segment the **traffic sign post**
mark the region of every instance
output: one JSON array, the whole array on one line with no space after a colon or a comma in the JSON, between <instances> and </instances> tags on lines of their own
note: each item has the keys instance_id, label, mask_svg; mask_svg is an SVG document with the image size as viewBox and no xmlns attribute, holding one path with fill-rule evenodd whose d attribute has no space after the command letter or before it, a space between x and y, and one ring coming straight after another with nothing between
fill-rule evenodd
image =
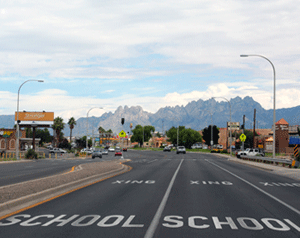
<instances>
[{"instance_id":1,"label":"traffic sign post","mask_svg":"<svg viewBox=\"0 0 300 238\"><path fill-rule=\"evenodd\" d=\"M119 137L124 138L126 137L126 132L122 130L119 134Z\"/></svg>"}]
</instances>

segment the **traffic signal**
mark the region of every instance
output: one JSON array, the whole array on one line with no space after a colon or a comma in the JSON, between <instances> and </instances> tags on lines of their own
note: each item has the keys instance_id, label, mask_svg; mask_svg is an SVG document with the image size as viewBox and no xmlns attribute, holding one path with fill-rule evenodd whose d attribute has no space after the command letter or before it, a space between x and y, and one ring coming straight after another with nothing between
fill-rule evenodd
<instances>
[{"instance_id":1,"label":"traffic signal","mask_svg":"<svg viewBox=\"0 0 300 238\"><path fill-rule=\"evenodd\" d=\"M121 118L121 124L124 125L125 119L126 118Z\"/></svg>"},{"instance_id":2,"label":"traffic signal","mask_svg":"<svg viewBox=\"0 0 300 238\"><path fill-rule=\"evenodd\" d=\"M243 130L244 129L244 125L241 125L241 129Z\"/></svg>"}]
</instances>

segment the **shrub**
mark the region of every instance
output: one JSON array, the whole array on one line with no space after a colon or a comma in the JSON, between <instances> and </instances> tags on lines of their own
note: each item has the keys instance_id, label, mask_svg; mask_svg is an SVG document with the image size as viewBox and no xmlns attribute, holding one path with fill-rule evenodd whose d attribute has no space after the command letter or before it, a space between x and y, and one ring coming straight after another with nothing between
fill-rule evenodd
<instances>
[{"instance_id":1,"label":"shrub","mask_svg":"<svg viewBox=\"0 0 300 238\"><path fill-rule=\"evenodd\" d=\"M25 157L27 159L37 159L38 157L37 153L32 149L30 149L26 152Z\"/></svg>"},{"instance_id":2,"label":"shrub","mask_svg":"<svg viewBox=\"0 0 300 238\"><path fill-rule=\"evenodd\" d=\"M222 152L221 150L221 153L228 153L228 152L225 148Z\"/></svg>"},{"instance_id":3,"label":"shrub","mask_svg":"<svg viewBox=\"0 0 300 238\"><path fill-rule=\"evenodd\" d=\"M134 145L134 148L138 148L139 146L138 145Z\"/></svg>"}]
</instances>

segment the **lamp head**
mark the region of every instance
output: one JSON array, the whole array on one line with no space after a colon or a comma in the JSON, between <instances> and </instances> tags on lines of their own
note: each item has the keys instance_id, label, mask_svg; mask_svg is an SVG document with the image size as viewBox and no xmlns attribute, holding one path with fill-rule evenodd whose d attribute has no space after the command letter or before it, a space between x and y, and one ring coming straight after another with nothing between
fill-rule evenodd
<instances>
[{"instance_id":1,"label":"lamp head","mask_svg":"<svg viewBox=\"0 0 300 238\"><path fill-rule=\"evenodd\" d=\"M44 82L44 80L38 80L38 82Z\"/></svg>"},{"instance_id":2,"label":"lamp head","mask_svg":"<svg viewBox=\"0 0 300 238\"><path fill-rule=\"evenodd\" d=\"M248 55L240 55L240 57L248 57Z\"/></svg>"}]
</instances>

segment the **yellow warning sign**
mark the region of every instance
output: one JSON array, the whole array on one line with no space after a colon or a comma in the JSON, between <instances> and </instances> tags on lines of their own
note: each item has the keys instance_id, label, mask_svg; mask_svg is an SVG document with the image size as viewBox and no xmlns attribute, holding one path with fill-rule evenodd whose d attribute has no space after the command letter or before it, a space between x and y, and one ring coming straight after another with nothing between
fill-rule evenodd
<instances>
[{"instance_id":1,"label":"yellow warning sign","mask_svg":"<svg viewBox=\"0 0 300 238\"><path fill-rule=\"evenodd\" d=\"M126 133L122 130L119 134L119 137L126 137Z\"/></svg>"},{"instance_id":2,"label":"yellow warning sign","mask_svg":"<svg viewBox=\"0 0 300 238\"><path fill-rule=\"evenodd\" d=\"M246 135L245 134L241 134L240 137L239 137L242 142L245 142L246 138Z\"/></svg>"}]
</instances>

